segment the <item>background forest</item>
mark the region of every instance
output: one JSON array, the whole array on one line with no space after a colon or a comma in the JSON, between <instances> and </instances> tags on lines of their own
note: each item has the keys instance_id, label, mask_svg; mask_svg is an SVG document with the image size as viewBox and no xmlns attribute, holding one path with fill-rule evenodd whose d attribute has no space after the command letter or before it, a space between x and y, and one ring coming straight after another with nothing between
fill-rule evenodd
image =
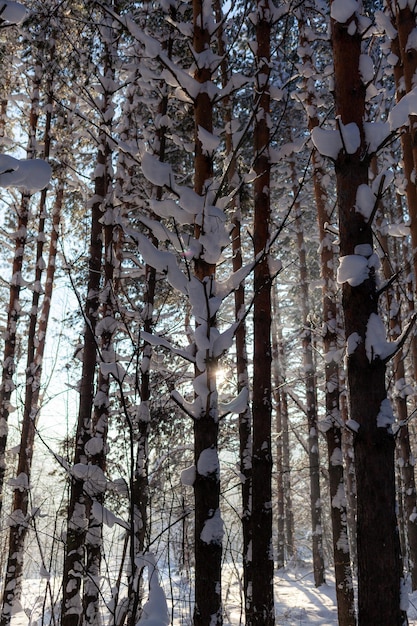
<instances>
[{"instance_id":1,"label":"background forest","mask_svg":"<svg viewBox=\"0 0 417 626\"><path fill-rule=\"evenodd\" d=\"M231 589L239 589L240 624L266 626L274 625L274 571L294 563L311 562L316 587L324 586L326 570L335 576L339 625L402 626L407 623L407 593L417 589L417 496L415 482L417 344L415 307L417 264L417 86L417 7L414 0L256 0L152 0L148 2L53 0L28 0L23 4L0 1L0 177L1 197L0 239L1 361L0 406L0 571L2 588L0 626L7 626L20 607L26 579L38 581L38 624L158 626L173 624L215 626L230 622Z\"/></svg>"}]
</instances>

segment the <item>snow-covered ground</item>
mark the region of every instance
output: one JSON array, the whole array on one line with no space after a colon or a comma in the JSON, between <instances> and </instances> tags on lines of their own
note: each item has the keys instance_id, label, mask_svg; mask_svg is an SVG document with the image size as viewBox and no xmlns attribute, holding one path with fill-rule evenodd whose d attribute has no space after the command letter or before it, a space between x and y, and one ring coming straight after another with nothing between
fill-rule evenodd
<instances>
[{"instance_id":1,"label":"snow-covered ground","mask_svg":"<svg viewBox=\"0 0 417 626\"><path fill-rule=\"evenodd\" d=\"M331 574L327 574L327 583L319 589L315 587L311 569L307 566L299 566L277 571L275 592L276 600L276 623L280 626L338 626L334 582ZM41 616L44 596L44 581L35 580L26 580L22 604L25 610L18 613L12 618L12 626L39 626L43 623L48 624L49 620L42 622ZM231 582L227 587L227 613L224 621L225 626L243 626L244 621L241 615L239 584ZM190 626L190 608L179 602L174 605L175 618L172 626ZM410 626L417 626L417 591L410 595L409 620ZM180 590L175 585L171 590L175 592Z\"/></svg>"}]
</instances>

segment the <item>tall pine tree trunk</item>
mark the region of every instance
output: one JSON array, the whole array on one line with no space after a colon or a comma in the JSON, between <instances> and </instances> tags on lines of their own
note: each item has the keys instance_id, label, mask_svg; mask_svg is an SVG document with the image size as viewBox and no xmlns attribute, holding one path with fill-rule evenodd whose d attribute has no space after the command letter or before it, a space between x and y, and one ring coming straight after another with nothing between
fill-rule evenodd
<instances>
[{"instance_id":1,"label":"tall pine tree trunk","mask_svg":"<svg viewBox=\"0 0 417 626\"><path fill-rule=\"evenodd\" d=\"M97 370L98 344L96 333L99 313L103 247L103 224L108 216L106 212L109 206L110 182L113 176L111 164L111 151L108 126L112 118L109 113L112 109L111 99L113 86L112 82L107 82L108 89L103 89L100 110L106 122L100 132L97 159L96 176L94 182L94 198L91 208L91 224L88 269L87 292L84 311L85 326L82 359L82 373L79 388L79 405L68 511L66 551L64 562L63 575L62 626L79 626L83 620L83 612L90 610L92 617L96 616L96 602L98 590L91 587L91 577L86 580L85 596L82 600L82 584L88 567L92 577L97 576L97 554L92 554L101 544L101 529L94 523L94 529L87 535L88 528L91 523L91 498L95 496L102 498L103 480L83 482L88 476L88 465L91 460L92 445L91 440L95 399L95 383ZM103 27L105 40L104 65L104 76L113 69L110 61L111 29ZM86 542L90 560L86 560ZM105 452L105 440L100 454ZM100 465L95 475L102 471ZM101 435L105 435L105 427Z\"/></svg>"},{"instance_id":2,"label":"tall pine tree trunk","mask_svg":"<svg viewBox=\"0 0 417 626\"><path fill-rule=\"evenodd\" d=\"M324 182L325 171L323 157L313 148L312 159L313 182L320 241L320 254L321 276L323 281L322 298L323 324L323 342L325 365L325 395L326 415L322 428L325 432L327 447L332 529L333 552L339 625L352 626L356 623L352 574L350 557L346 499L342 447L342 420L340 408L340 388L339 361L340 363L338 312L336 288L334 238L326 229L326 224L331 224L332 210L328 202L328 194ZM306 27L306 12L299 21L300 31L300 54L306 94L306 109L309 132L319 125L314 80L317 75L309 39L309 31Z\"/></svg>"},{"instance_id":3,"label":"tall pine tree trunk","mask_svg":"<svg viewBox=\"0 0 417 626\"><path fill-rule=\"evenodd\" d=\"M271 280L267 250L270 234L270 195L269 120L270 98L269 92L271 19L269 0L258 0L254 17L256 32L256 62L255 95L258 107L254 131L254 148L255 152L254 169L256 176L254 183L254 249L256 261L254 273L254 314L253 394L252 503L251 521L252 531L252 567L254 574L252 584L252 597L247 612L247 626L271 626L275 623L273 582L274 566L272 536L272 457L271 434L272 391L271 386Z\"/></svg>"},{"instance_id":4,"label":"tall pine tree trunk","mask_svg":"<svg viewBox=\"0 0 417 626\"><path fill-rule=\"evenodd\" d=\"M203 349L203 342L196 337L197 363L195 374L195 391L201 403L201 412L194 420L194 451L196 474L194 485L195 519L195 604L193 620L194 626L219 626L223 623L221 591L222 525L220 510L220 476L218 456L218 441L219 421L216 382L216 362L210 356L210 348ZM203 147L200 131L213 133L213 104L207 89L201 88L194 101L195 148L194 169L194 191L201 196L206 196L213 174L212 156ZM196 319L199 335L203 332L210 345L213 330L216 324L216 315L210 311L210 302L214 295L215 265L205 259L204 244L200 255L195 261L194 274L200 285L205 302L203 319ZM212 3L193 0L193 48L197 58L211 49L211 34L209 26L212 18ZM212 73L210 63L198 62L193 78L201 85L212 82ZM202 238L211 228L210 219L204 207L201 222L195 224L194 232L196 239ZM211 463L205 463L210 457Z\"/></svg>"},{"instance_id":5,"label":"tall pine tree trunk","mask_svg":"<svg viewBox=\"0 0 417 626\"><path fill-rule=\"evenodd\" d=\"M49 307L52 294L56 255L56 250L64 191L64 183L62 176L58 182L51 226L49 257L44 290L44 298L41 312L39 314L39 305L42 289L42 277L44 270L45 225L47 212L46 204L47 190L42 191L39 204L39 217L37 238L35 272L33 283L32 303L28 329L25 397L18 459L17 476L18 485L14 491L9 538L9 550L7 567L4 583L4 589L0 624L9 624L11 616L7 608L20 601L22 589L25 541L29 528L29 495L36 426L39 408L38 404L44 347L49 315ZM51 138L51 125L53 105L52 77L48 79L48 109L45 126L44 157L49 158ZM20 478L24 478L24 482L20 483Z\"/></svg>"},{"instance_id":6,"label":"tall pine tree trunk","mask_svg":"<svg viewBox=\"0 0 417 626\"><path fill-rule=\"evenodd\" d=\"M313 357L312 330L309 318L310 309L307 265L303 226L301 219L301 209L297 200L295 206L295 223L300 271L300 305L303 326L302 335L302 344L303 362L306 393L305 392L308 433L308 445L310 488L310 509L312 528L312 546L314 577L316 588L325 583L325 570L323 548L322 505L320 483L320 464L316 390L316 375ZM292 163L293 182L295 179L294 164Z\"/></svg>"},{"instance_id":7,"label":"tall pine tree trunk","mask_svg":"<svg viewBox=\"0 0 417 626\"><path fill-rule=\"evenodd\" d=\"M395 503L395 471L394 456L395 442L391 426L392 416L385 385L386 355L379 355L373 343L373 330L382 324L378 314L378 298L374 265L372 261L373 247L372 225L364 215L356 209L358 186L368 184L369 160L364 132L365 96L366 88L361 78L359 67L362 40L355 13L343 24L331 18L331 28L334 62L335 111L339 121L339 132L343 135L343 124L356 124L360 140L356 150L347 151L344 144L335 161L339 218L341 265L338 278L343 284L343 306L347 347L347 359L351 424L355 431L354 445L357 493L358 598L358 626L374 624L381 626L403 626L406 617L400 606L400 594L402 573ZM344 273L349 267L350 254L365 266L364 275L347 279Z\"/></svg>"}]
</instances>

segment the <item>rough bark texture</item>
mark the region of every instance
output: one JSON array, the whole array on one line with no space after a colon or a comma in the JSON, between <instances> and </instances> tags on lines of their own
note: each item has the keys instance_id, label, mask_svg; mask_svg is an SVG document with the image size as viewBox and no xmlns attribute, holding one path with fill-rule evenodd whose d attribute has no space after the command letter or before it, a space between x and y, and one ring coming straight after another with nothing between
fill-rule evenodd
<instances>
[{"instance_id":1,"label":"rough bark texture","mask_svg":"<svg viewBox=\"0 0 417 626\"><path fill-rule=\"evenodd\" d=\"M382 425L378 420L382 404L387 402L385 383L385 361L365 348L368 320L379 312L374 269L369 266L368 277L358 285L343 284L343 304L346 338L348 342L348 377L350 400L350 418L357 427L354 443L357 492L358 597L358 622L360 626L375 624L382 626L403 626L406 618L400 607L401 564L395 504L394 438L390 427ZM361 184L367 184L369 162L363 128L365 105L365 87L359 75L359 59L361 52L361 37L357 29L347 29L357 17L353 16L344 25L332 20L331 26L334 60L336 114L343 124L357 123L362 143L354 154L348 154L342 148L335 163L336 170L341 256L354 254L358 245L366 245L369 252L373 249L372 226L355 208L357 187Z\"/></svg>"},{"instance_id":2,"label":"rough bark texture","mask_svg":"<svg viewBox=\"0 0 417 626\"><path fill-rule=\"evenodd\" d=\"M194 450L196 473L194 488L195 516L195 605L193 619L194 626L220 626L223 622L221 596L221 570L222 542L220 537L206 540L206 524L214 524L216 516L220 520L220 478L218 469L208 472L200 470L200 457L204 451L211 450L217 455L219 421L218 416L216 382L216 363L207 357L204 372L196 368L195 376L204 375L207 394L201 414L194 421ZM194 189L197 194L204 195L212 177L212 158L203 148L199 136L199 126L212 134L213 128L213 107L211 99L206 90L202 89L197 95L194 102L195 144L194 175ZM210 50L211 38L207 23L208 16L211 12L209 3L193 0L193 48L197 55ZM205 260L202 255L195 259L195 277L200 281L206 303L206 324L208 340L210 336L210 329L215 326L216 320L209 310L209 302L213 295L213 286L215 266ZM200 84L212 81L211 70L205 62L201 66L197 63L194 77ZM210 226L206 226L204 217L201 224L195 224L195 235L198 240Z\"/></svg>"},{"instance_id":3,"label":"rough bark texture","mask_svg":"<svg viewBox=\"0 0 417 626\"><path fill-rule=\"evenodd\" d=\"M47 269L42 307L38 322L37 305L40 290L34 292L33 296L28 345L25 400L17 472L17 476L27 476L26 485L14 491L12 518L15 522L10 525L8 562L4 582L5 590L3 596L3 607L10 606L16 601L20 600L22 589L25 541L29 528L29 494L36 428L39 409L38 405L40 390L42 366L56 263L57 244L64 189L63 180L58 183L56 198L54 205L48 264ZM0 623L6 626L10 621L10 613L3 608ZM43 246L38 245L38 260L42 257ZM36 271L38 284L40 285L40 275L37 268L42 265L38 262ZM35 331L37 321L38 325L36 336Z\"/></svg>"},{"instance_id":4,"label":"rough bark texture","mask_svg":"<svg viewBox=\"0 0 417 626\"><path fill-rule=\"evenodd\" d=\"M274 565L272 539L272 487L271 483L272 465L271 433L271 279L267 255L267 249L270 233L270 197L269 118L270 97L269 92L269 73L271 25L268 0L258 0L256 14L256 98L259 102L254 131L254 141L255 157L254 168L256 175L254 186L254 252L258 259L254 272L254 342L253 365L253 401L252 405L253 421L252 480L252 558L253 578L251 603L247 611L247 626L270 626L275 623L273 585Z\"/></svg>"},{"instance_id":5,"label":"rough bark texture","mask_svg":"<svg viewBox=\"0 0 417 626\"><path fill-rule=\"evenodd\" d=\"M13 524L10 524L8 561L4 582L2 612L0 623L4 626L10 622L10 614L3 609L20 600L22 590L24 546L29 526L28 512L29 508L29 494L35 434L38 412L38 404L43 355L53 282L48 281L55 269L56 249L63 198L63 182L61 177L58 186L53 211L48 267L42 311L40 316L38 310L42 289L41 282L43 271L43 256L45 237L46 207L47 189L41 192L39 204L39 218L36 251L36 260L31 311L29 322L27 346L26 381L24 405L18 462L17 477L26 475L26 483L14 491L12 510ZM52 114L53 108L53 73L50 73L47 81L48 107L45 123L43 158L48 159L50 155ZM36 110L38 105L40 80L35 82ZM37 124L37 114L32 113L32 123ZM30 145L35 144L35 132L30 139ZM37 156L31 148L29 152L33 158ZM42 72L39 68L36 76L42 76ZM51 46L51 53L53 56L55 46Z\"/></svg>"}]
</instances>

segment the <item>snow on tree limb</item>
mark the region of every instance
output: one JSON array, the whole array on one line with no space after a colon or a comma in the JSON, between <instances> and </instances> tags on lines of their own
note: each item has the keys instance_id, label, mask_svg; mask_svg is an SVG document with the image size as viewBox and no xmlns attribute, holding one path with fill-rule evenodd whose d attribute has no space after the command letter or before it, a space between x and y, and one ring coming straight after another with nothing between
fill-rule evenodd
<instances>
[{"instance_id":1,"label":"snow on tree limb","mask_svg":"<svg viewBox=\"0 0 417 626\"><path fill-rule=\"evenodd\" d=\"M7 155L0 155L0 186L5 188L14 187L30 193L34 193L43 189L47 186L50 180L52 172L51 167L47 162L41 159L25 159L19 160Z\"/></svg>"}]
</instances>

